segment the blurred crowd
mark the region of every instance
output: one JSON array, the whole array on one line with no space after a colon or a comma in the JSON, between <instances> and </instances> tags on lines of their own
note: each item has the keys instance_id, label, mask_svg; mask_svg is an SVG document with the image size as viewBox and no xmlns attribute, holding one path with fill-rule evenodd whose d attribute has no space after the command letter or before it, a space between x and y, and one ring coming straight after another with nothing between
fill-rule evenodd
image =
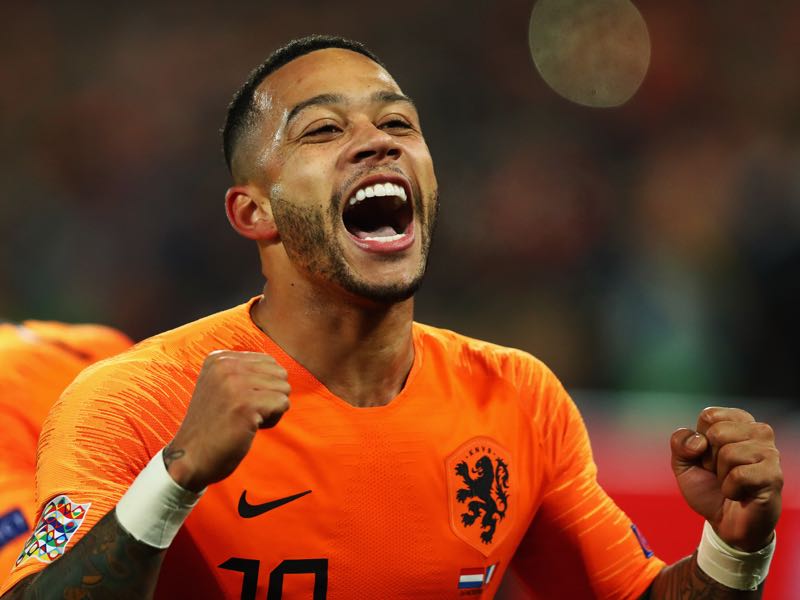
<instances>
[{"instance_id":1,"label":"blurred crowd","mask_svg":"<svg viewBox=\"0 0 800 600\"><path fill-rule=\"evenodd\" d=\"M0 316L104 322L138 339L245 300L261 291L256 249L233 233L225 219L222 199L228 183L218 136L228 101L253 66L284 41L313 32L342 34L364 41L383 58L403 88L417 102L439 177L442 211L429 271L418 302L418 320L529 350L547 362L569 387L788 398L800 410L800 87L798 75L800 4L785 0L756 5L740 0L718 3L638 1L652 41L650 70L638 94L622 108L589 110L561 99L541 80L528 53L527 26L533 2L519 0L380 3L318 2L5 3L0 8L4 28L0 63Z\"/></svg>"}]
</instances>

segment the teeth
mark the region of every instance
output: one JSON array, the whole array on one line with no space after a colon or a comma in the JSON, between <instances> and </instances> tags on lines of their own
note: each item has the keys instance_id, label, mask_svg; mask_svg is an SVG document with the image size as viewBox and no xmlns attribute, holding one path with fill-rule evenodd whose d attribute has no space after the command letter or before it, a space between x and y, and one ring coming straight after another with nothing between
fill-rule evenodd
<instances>
[{"instance_id":1,"label":"teeth","mask_svg":"<svg viewBox=\"0 0 800 600\"><path fill-rule=\"evenodd\" d=\"M406 233L400 233L391 236L377 237L372 237L370 236L362 238L362 239L370 241L389 242L398 240L404 237Z\"/></svg>"},{"instance_id":2,"label":"teeth","mask_svg":"<svg viewBox=\"0 0 800 600\"><path fill-rule=\"evenodd\" d=\"M407 201L407 194L402 186L387 182L383 184L376 184L359 189L350 199L348 203L351 207L366 198L388 196L394 196L397 198L396 202L398 206Z\"/></svg>"}]
</instances>

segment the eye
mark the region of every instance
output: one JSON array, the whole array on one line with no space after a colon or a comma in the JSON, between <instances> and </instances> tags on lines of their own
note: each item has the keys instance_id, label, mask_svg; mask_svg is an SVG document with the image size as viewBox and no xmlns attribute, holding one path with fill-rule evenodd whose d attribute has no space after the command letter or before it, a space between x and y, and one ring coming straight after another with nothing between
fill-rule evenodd
<instances>
[{"instance_id":1,"label":"eye","mask_svg":"<svg viewBox=\"0 0 800 600\"><path fill-rule=\"evenodd\" d=\"M393 118L381 124L379 127L384 130L400 130L400 131L413 129L412 125L407 121L403 119L399 118Z\"/></svg>"},{"instance_id":2,"label":"eye","mask_svg":"<svg viewBox=\"0 0 800 600\"><path fill-rule=\"evenodd\" d=\"M342 131L341 128L337 125L333 123L327 123L311 129L303 134L303 138L319 139L323 139L331 137Z\"/></svg>"}]
</instances>

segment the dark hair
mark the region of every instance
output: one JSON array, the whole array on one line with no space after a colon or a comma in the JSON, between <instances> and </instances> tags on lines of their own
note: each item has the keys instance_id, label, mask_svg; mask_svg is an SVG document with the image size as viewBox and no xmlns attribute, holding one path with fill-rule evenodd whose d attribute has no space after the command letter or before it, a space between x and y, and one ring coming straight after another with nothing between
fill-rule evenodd
<instances>
[{"instance_id":1,"label":"dark hair","mask_svg":"<svg viewBox=\"0 0 800 600\"><path fill-rule=\"evenodd\" d=\"M276 70L299 57L317 50L332 48L346 49L362 54L384 68L384 64L374 53L361 43L338 36L326 35L312 35L293 40L275 51L250 73L246 81L234 95L228 109L223 131L223 152L228 169L232 172L232 161L235 148L242 137L257 121L258 111L253 102L255 90L266 77Z\"/></svg>"}]
</instances>

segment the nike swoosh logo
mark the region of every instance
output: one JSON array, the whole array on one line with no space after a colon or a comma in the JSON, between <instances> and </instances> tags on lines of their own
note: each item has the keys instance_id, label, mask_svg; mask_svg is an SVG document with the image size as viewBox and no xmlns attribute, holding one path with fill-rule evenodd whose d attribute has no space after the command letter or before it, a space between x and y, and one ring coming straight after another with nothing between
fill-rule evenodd
<instances>
[{"instance_id":1,"label":"nike swoosh logo","mask_svg":"<svg viewBox=\"0 0 800 600\"><path fill-rule=\"evenodd\" d=\"M243 518L251 518L256 517L311 493L312 489L303 492L261 504L251 504L247 501L246 496L247 490L243 490L238 503L238 513Z\"/></svg>"}]
</instances>

